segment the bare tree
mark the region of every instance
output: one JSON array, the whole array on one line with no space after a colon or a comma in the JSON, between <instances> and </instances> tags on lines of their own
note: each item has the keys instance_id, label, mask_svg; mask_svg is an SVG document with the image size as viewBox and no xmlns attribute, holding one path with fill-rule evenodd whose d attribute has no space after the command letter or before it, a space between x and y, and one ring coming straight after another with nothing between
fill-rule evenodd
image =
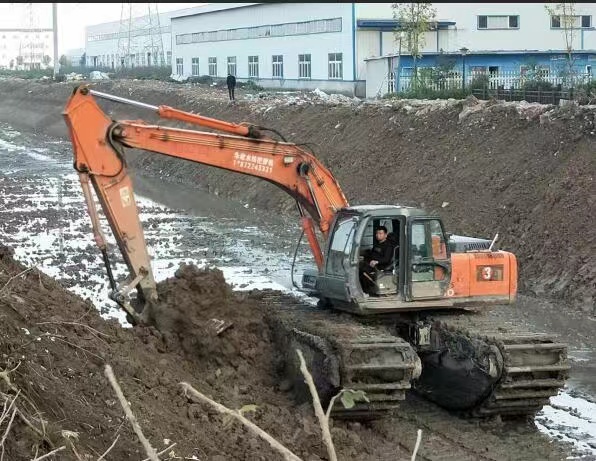
<instances>
[{"instance_id":1,"label":"bare tree","mask_svg":"<svg viewBox=\"0 0 596 461\"><path fill-rule=\"evenodd\" d=\"M411 3L392 3L393 17L398 20L399 24L398 29L395 33L396 38L400 40L400 49L402 40L405 41L405 47L413 59L413 83L415 89L417 84L417 60L421 58L421 51L425 44L425 33L436 27L436 10L430 2L413 2Z\"/></svg>"},{"instance_id":2,"label":"bare tree","mask_svg":"<svg viewBox=\"0 0 596 461\"><path fill-rule=\"evenodd\" d=\"M575 59L573 55L574 41L575 36L578 26L577 22L578 16L576 15L575 2L570 2L566 3L549 3L544 6L551 18L551 26L555 28L561 28L563 32L566 55L566 69L565 76L573 83L574 63Z\"/></svg>"}]
</instances>

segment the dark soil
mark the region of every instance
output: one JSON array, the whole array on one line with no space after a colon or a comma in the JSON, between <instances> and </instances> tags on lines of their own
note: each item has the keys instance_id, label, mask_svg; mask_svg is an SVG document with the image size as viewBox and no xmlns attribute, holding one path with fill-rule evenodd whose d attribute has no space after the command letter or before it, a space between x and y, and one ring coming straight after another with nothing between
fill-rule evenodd
<instances>
[{"instance_id":1,"label":"dark soil","mask_svg":"<svg viewBox=\"0 0 596 461\"><path fill-rule=\"evenodd\" d=\"M462 104L416 116L401 106L383 105L362 105L355 107L335 105L285 105L272 99L269 111L262 110L268 99L257 103L241 101L231 107L225 100L225 94L202 86L125 81L95 83L99 90L157 105L164 104L233 122L245 121L279 130L289 141L309 144L338 179L350 203L399 203L424 207L441 215L449 231L457 234L491 238L498 232L500 247L517 254L520 270L519 284L522 293L564 301L593 314L596 304L596 232L593 222L596 211L596 166L594 125L595 109L556 108L547 120L519 115L514 107L499 105L472 114L460 121ZM265 181L155 154L131 152L129 158L131 167L170 181L184 184L269 210L295 215L295 203L283 192ZM46 84L12 80L0 82L0 94L5 102L0 109L0 120L59 136L66 136L65 125L59 114L75 84ZM130 107L105 103L105 110L114 118L157 121L153 114Z\"/></svg>"},{"instance_id":2,"label":"dark soil","mask_svg":"<svg viewBox=\"0 0 596 461\"><path fill-rule=\"evenodd\" d=\"M18 411L5 444L5 459L16 460L30 459L65 445L56 459L97 459L118 436L118 441L106 459L144 459L144 452L104 374L105 364L110 365L146 436L158 451L176 441L173 452L188 459L193 455L202 460L280 460L280 455L237 423L230 423L205 404L199 404L184 396L179 383L186 382L215 401L234 409L256 404L256 410L245 415L305 460L326 458L316 421L309 407L296 408L287 396L277 390L272 358L275 354L257 300L231 291L219 270L199 270L192 266L182 266L174 278L159 284L160 302L156 314L162 333L153 328L122 329L117 323L103 320L94 307L66 291L58 283L35 270L28 271L13 260L7 248L2 248L0 258L1 367L9 371L8 378L0 383L2 401L14 401ZM341 459L355 459L349 454L356 450L375 453L380 447L365 448L353 443L355 435L345 428L335 427L333 433ZM214 317L231 326L219 335L211 322ZM25 418L36 431L24 424Z\"/></svg>"},{"instance_id":3,"label":"dark soil","mask_svg":"<svg viewBox=\"0 0 596 461\"><path fill-rule=\"evenodd\" d=\"M91 304L66 291L63 286L34 269L26 270L3 249L0 258L0 366L11 380L0 381L1 397L19 408L4 445L6 460L30 459L65 445L55 459L96 459L119 437L106 459L144 459L145 455L104 375L105 364L110 364L146 436L158 451L175 442L172 458L210 460L278 460L280 455L237 423L230 423L206 405L194 402L182 394L179 382L186 382L223 405L236 409L258 406L246 415L304 460L328 459L310 405L296 407L289 395L278 388L275 364L278 353L271 342L259 293L232 292L220 272L182 265L175 278L159 283L160 304L154 311L157 328L122 329L117 323L103 320ZM546 124L520 118L513 109L475 113L459 124L457 107L414 117L391 107L294 106L276 107L259 116L248 102L230 106L220 99L200 99L201 88L140 82L101 83L99 89L153 104L165 104L236 122L244 120L278 129L293 141L313 143L318 156L331 168L353 204L372 202L418 205L439 212L454 233L490 237L498 231L502 239L501 247L517 253L520 263L523 291L565 300L591 311L596 296L593 217L595 209L593 120L584 113L562 113ZM426 432L419 459L564 459L565 451L524 423L510 426L464 422L414 397L394 419L369 425L333 423L332 434L340 459L409 459L419 427ZM193 188L202 189L275 212L292 213L294 205L281 191L262 181L152 154L131 152L128 158L133 169ZM35 130L41 135L65 136L65 126L59 115L73 86L0 80L0 119L19 129ZM106 104L113 117L153 119L150 115ZM228 329L217 335L218 320Z\"/></svg>"}]
</instances>

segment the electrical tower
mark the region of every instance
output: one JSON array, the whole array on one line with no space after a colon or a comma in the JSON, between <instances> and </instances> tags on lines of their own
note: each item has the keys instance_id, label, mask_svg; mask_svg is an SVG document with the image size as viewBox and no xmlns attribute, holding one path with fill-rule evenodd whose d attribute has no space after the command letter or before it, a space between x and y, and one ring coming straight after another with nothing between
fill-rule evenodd
<instances>
[{"instance_id":1,"label":"electrical tower","mask_svg":"<svg viewBox=\"0 0 596 461\"><path fill-rule=\"evenodd\" d=\"M154 66L165 66L165 59L161 27L157 3L144 3L122 2L120 25L118 37L118 49L116 66L129 68L133 67Z\"/></svg>"}]
</instances>

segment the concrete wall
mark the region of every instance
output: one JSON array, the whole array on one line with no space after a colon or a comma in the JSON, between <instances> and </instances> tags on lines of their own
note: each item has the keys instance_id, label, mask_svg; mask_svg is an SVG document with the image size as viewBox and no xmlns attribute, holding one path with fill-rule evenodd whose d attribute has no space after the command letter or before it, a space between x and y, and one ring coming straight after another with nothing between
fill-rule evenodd
<instances>
[{"instance_id":1,"label":"concrete wall","mask_svg":"<svg viewBox=\"0 0 596 461\"><path fill-rule=\"evenodd\" d=\"M366 63L367 68L366 91L366 98L373 98L380 97L387 94L387 84L386 80L388 73L388 67L389 63L387 58L368 60Z\"/></svg>"},{"instance_id":2,"label":"concrete wall","mask_svg":"<svg viewBox=\"0 0 596 461\"><path fill-rule=\"evenodd\" d=\"M473 50L558 50L566 49L563 30L551 29L550 17L545 8L545 3L434 3L438 18L456 21L456 31L453 35L447 47L443 46L444 51L456 51L463 47ZM519 15L519 29L489 30L478 30L478 15ZM596 34L594 28L584 30L577 30L573 42L573 49L596 49ZM575 3L575 9L577 15L592 15L592 21L596 21L596 3Z\"/></svg>"},{"instance_id":3,"label":"concrete wall","mask_svg":"<svg viewBox=\"0 0 596 461\"><path fill-rule=\"evenodd\" d=\"M259 56L259 80L273 79L272 62L272 55L283 55L283 75L285 79L295 80L299 79L298 54L311 54L311 80L328 80L328 53L342 53L343 63L343 80L354 80L354 70L352 64L352 17L351 4L316 3L307 5L288 3L286 4L263 4L172 19L172 35L174 44L172 68L176 72L176 58L182 58L184 66L183 75L190 76L192 58L199 58L199 75L209 75L208 57L217 57L217 77L227 76L227 57L236 57L236 74L239 79L248 78L248 56ZM184 34L308 21L341 17L341 32L331 32L299 35L267 37L237 40L226 40L181 44L177 44L176 37ZM270 85L280 85L279 81Z\"/></svg>"},{"instance_id":4,"label":"concrete wall","mask_svg":"<svg viewBox=\"0 0 596 461\"><path fill-rule=\"evenodd\" d=\"M53 34L51 29L46 29L32 30L22 29L2 28L0 31L0 68L4 68L9 69L11 61L13 62L13 69L20 68L18 69L30 68L31 66L44 68L46 67L43 63L43 57L47 55L52 59L49 65L53 65ZM17 67L17 61L19 55L23 60L23 65Z\"/></svg>"},{"instance_id":5,"label":"concrete wall","mask_svg":"<svg viewBox=\"0 0 596 461\"><path fill-rule=\"evenodd\" d=\"M126 27L122 27L119 20L86 27L86 42L85 49L87 61L87 65L92 65L111 67L114 62L114 69L120 66L120 54L119 45L125 45L119 41L119 33L125 41L128 37ZM157 30L157 20L155 16L150 23L147 14L132 18L131 27L131 32L130 54L144 55L146 65L146 53L152 47L156 47L156 43L151 44L151 35L136 35L135 32L152 29ZM167 58L167 54L172 52L170 26L170 20L171 16L187 10L178 10L159 14L159 25L161 29L161 46L163 47L164 59ZM146 4L136 4L135 9L132 13L143 11L147 12ZM140 59L134 66L142 65Z\"/></svg>"}]
</instances>

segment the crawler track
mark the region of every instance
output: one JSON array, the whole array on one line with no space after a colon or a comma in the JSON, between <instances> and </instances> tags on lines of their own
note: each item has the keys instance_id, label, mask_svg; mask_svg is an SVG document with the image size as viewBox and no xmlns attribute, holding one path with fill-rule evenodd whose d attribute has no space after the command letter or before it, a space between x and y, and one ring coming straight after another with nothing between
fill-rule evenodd
<instances>
[{"instance_id":1,"label":"crawler track","mask_svg":"<svg viewBox=\"0 0 596 461\"><path fill-rule=\"evenodd\" d=\"M443 373L454 372L448 368L439 371L436 358L423 358L423 373L415 389L442 406L461 411L471 416L488 416L492 415L513 416L533 415L549 402L549 398L557 394L564 385L570 368L567 358L567 346L548 334L529 332L515 325L494 319L486 314L466 314L433 316L431 320L435 336L440 339L441 348L461 363L472 363L465 370L470 379L466 380L456 374L451 379L460 384L461 399L454 395L448 395L451 389L445 389Z\"/></svg>"},{"instance_id":2,"label":"crawler track","mask_svg":"<svg viewBox=\"0 0 596 461\"><path fill-rule=\"evenodd\" d=\"M405 398L406 390L411 389L411 381L420 375L420 360L411 345L400 338L393 335L384 327L363 325L351 316L317 309L300 303L296 299L283 295L271 295L263 299L270 307L275 307L268 316L276 341L284 355L283 366L285 375L290 379L298 395L308 399L295 350L299 348L303 353L309 369L312 374L323 405L327 407L331 398L342 389L363 390L370 402L357 402L355 406L349 409L344 408L339 402L333 406L332 414L335 418L350 419L377 419L391 414Z\"/></svg>"}]
</instances>

